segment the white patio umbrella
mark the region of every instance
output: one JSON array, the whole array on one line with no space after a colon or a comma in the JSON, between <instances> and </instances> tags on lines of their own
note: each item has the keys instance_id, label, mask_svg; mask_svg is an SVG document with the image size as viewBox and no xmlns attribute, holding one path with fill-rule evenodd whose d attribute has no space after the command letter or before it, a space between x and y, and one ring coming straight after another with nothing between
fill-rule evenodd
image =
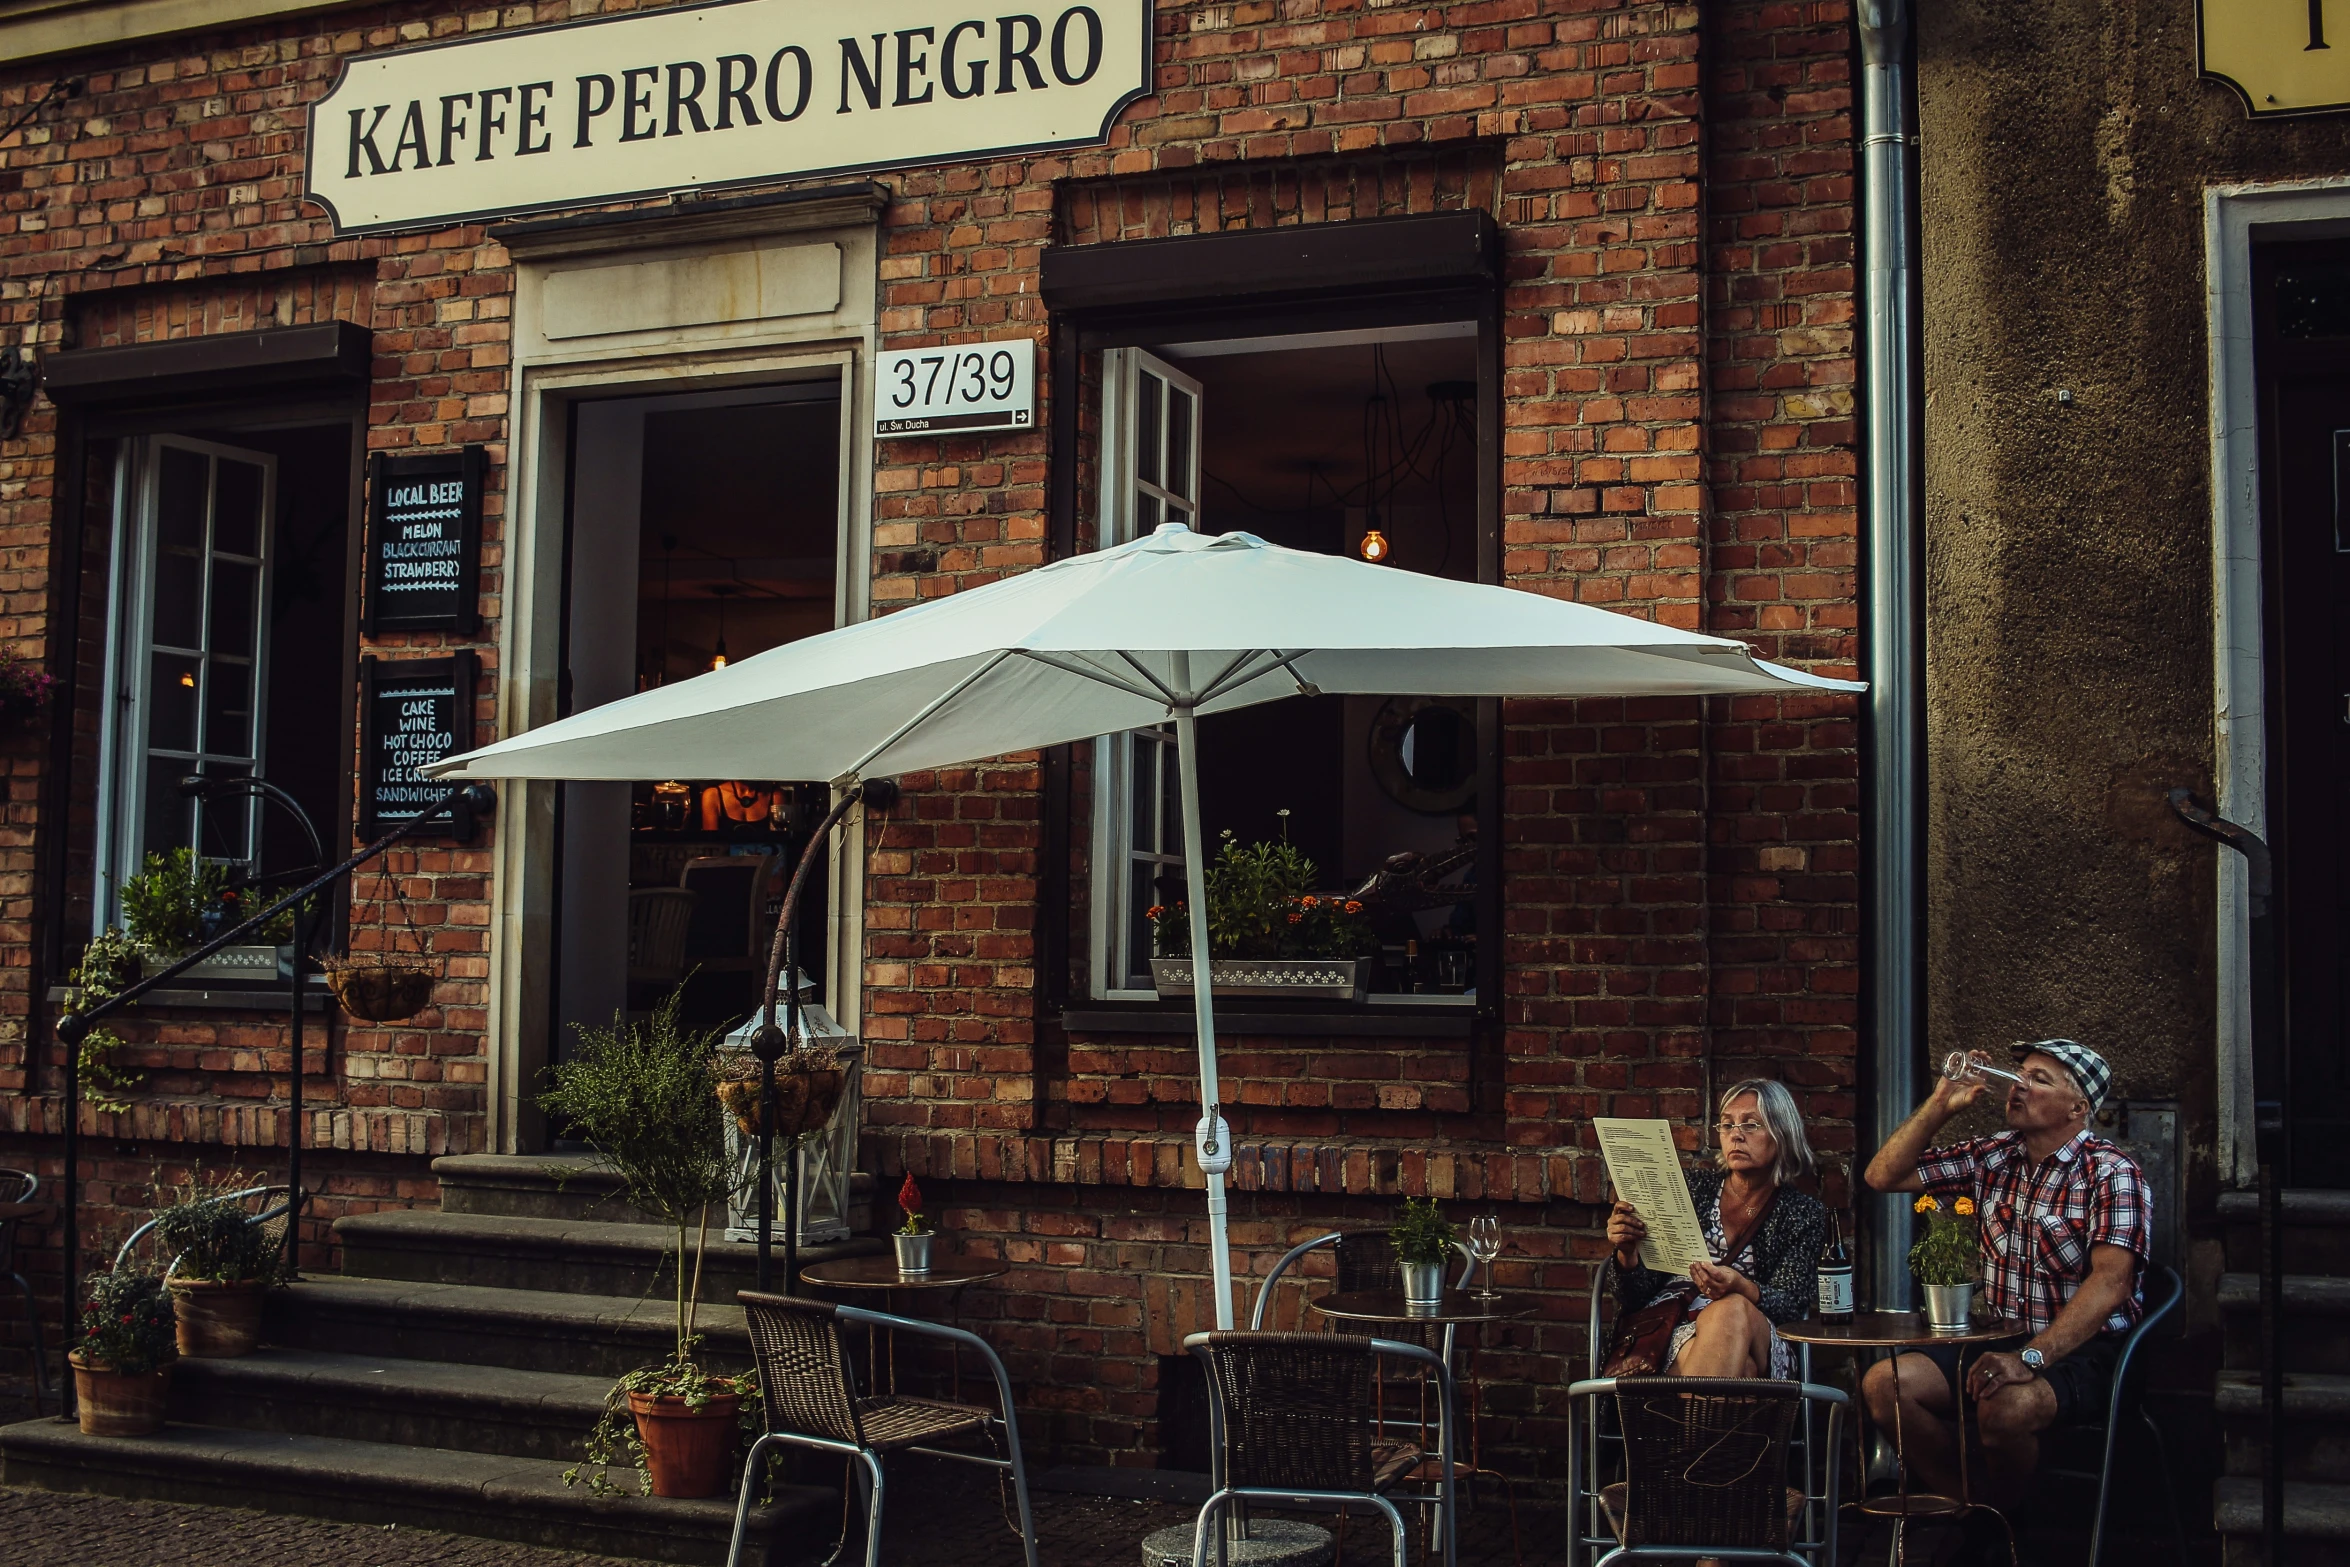
<instances>
[{"instance_id":1,"label":"white patio umbrella","mask_svg":"<svg viewBox=\"0 0 2350 1567\"><path fill-rule=\"evenodd\" d=\"M1196 718L1301 693L1514 697L1731 694L1865 689L1758 660L1747 646L1529 592L1456 581L1272 545L1245 532L1210 536L1167 523L1150 536L785 645L686 681L637 694L424 769L434 778L622 780L677 776L826 779L845 787L861 779L944 767L1173 721L1176 725L1203 1113L1196 1137L1207 1184L1218 1327L1232 1325L1224 1174L1232 1156L1219 1104L1196 769Z\"/></svg>"}]
</instances>

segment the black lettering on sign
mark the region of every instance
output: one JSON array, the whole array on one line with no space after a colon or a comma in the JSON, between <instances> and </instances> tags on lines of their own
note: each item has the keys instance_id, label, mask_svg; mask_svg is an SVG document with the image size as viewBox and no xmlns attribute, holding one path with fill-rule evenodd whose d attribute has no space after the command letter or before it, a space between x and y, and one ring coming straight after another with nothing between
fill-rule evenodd
<instances>
[{"instance_id":1,"label":"black lettering on sign","mask_svg":"<svg viewBox=\"0 0 2350 1567\"><path fill-rule=\"evenodd\" d=\"M368 841L426 812L453 786L425 778L421 768L474 747L475 655L460 651L449 658L391 659L369 656L362 659L362 752L359 770L360 836ZM442 825L422 836L470 838L470 817L465 815L454 825Z\"/></svg>"},{"instance_id":2,"label":"black lettering on sign","mask_svg":"<svg viewBox=\"0 0 2350 1567\"><path fill-rule=\"evenodd\" d=\"M369 535L363 596L363 628L370 634L391 630L446 629L469 635L476 627L481 500L487 465L485 448L471 445L461 451L402 457L377 455L370 464Z\"/></svg>"}]
</instances>

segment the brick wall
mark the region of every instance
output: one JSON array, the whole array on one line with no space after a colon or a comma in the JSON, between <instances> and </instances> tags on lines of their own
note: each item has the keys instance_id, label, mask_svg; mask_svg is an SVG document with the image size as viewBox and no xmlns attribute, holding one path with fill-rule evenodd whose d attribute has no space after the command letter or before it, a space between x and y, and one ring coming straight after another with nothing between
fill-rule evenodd
<instances>
[{"instance_id":1,"label":"brick wall","mask_svg":"<svg viewBox=\"0 0 2350 1567\"><path fill-rule=\"evenodd\" d=\"M1154 86L1097 150L889 174L880 273L884 346L1051 334L1036 283L1045 246L1479 207L1505 226L1503 575L1512 585L1752 638L1772 656L1843 674L1853 659L1849 44L1844 4L1285 3L1161 5ZM1233 1211L1244 1271L1329 1225L1383 1224L1400 1192L1499 1206L1513 1229L1505 1282L1556 1291L1551 1317L1501 1334L1500 1447L1527 1473L1552 1450L1603 1186L1579 1120L1595 1112L1698 1117L1705 1088L1758 1065L1802 1086L1829 1148L1850 1146L1855 763L1849 702L1511 703L1505 717L1503 1026L1471 1056L1460 1041L1228 1039L1222 1057L1241 1155ZM1195 1103L1192 1053L1180 1036L1071 1036L1038 1008L1046 880L1043 773L1033 757L905 779L906 801L870 827L865 990L871 1163L922 1173L958 1242L1017 1264L1003 1291L976 1300L1059 1453L1150 1462L1159 1358L1204 1319L1205 1230L1184 1154ZM480 652L491 671L501 601L510 274L481 229L340 241L297 202L300 109L356 50L594 12L594 3L466 13L378 6L77 63L88 85L0 149L0 328L47 348L346 318L376 333L371 449L491 446ZM403 864L404 890L451 965L434 1010L412 1030L340 1026L313 1136L350 1203L429 1198L423 1161L375 1155L478 1145L485 1052L487 851L480 845ZM1048 437L1036 433L889 440L875 471L873 603L884 612L1044 561ZM254 1142L284 1084L282 1024L169 1017L151 1025L172 1091L112 1136ZM0 455L0 643L42 650L57 415L45 403ZM38 752L11 753L11 812L0 846L0 1092L22 1088ZM54 1160L54 1104L8 1098L0 1151ZM40 94L47 73L0 69L0 114ZM380 891L362 884L355 940L380 923ZM1080 497L1090 497L1091 412L1081 415ZM443 639L383 638L384 653L444 644Z\"/></svg>"}]
</instances>

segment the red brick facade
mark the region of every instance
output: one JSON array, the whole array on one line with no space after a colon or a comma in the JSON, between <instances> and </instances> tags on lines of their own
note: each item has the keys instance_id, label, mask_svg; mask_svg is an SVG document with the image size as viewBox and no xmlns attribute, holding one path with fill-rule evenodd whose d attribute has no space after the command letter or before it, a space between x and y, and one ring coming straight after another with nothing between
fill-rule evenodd
<instances>
[{"instance_id":1,"label":"red brick facade","mask_svg":"<svg viewBox=\"0 0 2350 1567\"><path fill-rule=\"evenodd\" d=\"M1502 579L1512 586L1752 639L1767 657L1848 675L1855 631L1850 52L1846 4L1295 3L1159 6L1154 85L1098 150L887 173L880 265L883 346L1052 333L1036 280L1046 246L1482 208L1504 229ZM1399 1191L1500 1204L1514 1229L1510 1281L1558 1292L1557 1321L1513 1331L1489 1363L1506 1464L1531 1474L1550 1460L1604 1184L1581 1121L1603 1113L1701 1118L1705 1089L1758 1069L1797 1084L1831 1158L1849 1154L1855 1066L1857 761L1848 699L1513 703L1505 714L1502 1020L1475 1040L1230 1038L1221 1059L1237 1138L1234 1244L1245 1268L1332 1224L1381 1224ZM869 829L864 1002L870 1163L934 1179L946 1229L1017 1264L1004 1293L978 1303L1055 1452L1149 1463L1158 1357L1206 1318L1204 1223L1184 1165L1197 1088L1182 1035L1072 1033L1042 1011L1047 825L1039 765L1019 758L906 782L907 800ZM560 5L458 15L418 4L339 13L0 73L0 113L13 117L68 69L85 83L0 147L0 327L42 351L340 318L374 332L371 449L488 444L493 460L477 653L496 669L509 408L510 263L479 225L395 238L341 239L300 199L301 111L353 51L572 16ZM328 1201L319 1216L432 1196L423 1155L486 1147L489 849L426 850L405 889L450 967L434 1008L413 1029L338 1025L308 1089ZM872 600L879 612L1045 561L1049 443L1039 433L886 442L874 478ZM86 1123L119 1162L278 1146L287 1036L277 1017L173 1014L124 1030L150 1079L130 1116ZM45 890L36 883L46 746L17 737L0 867L0 1158L56 1169L58 1052L29 1081L25 1037ZM23 656L68 657L77 632L52 624L51 502L60 477L59 412L44 400L0 454L0 641ZM495 733L486 677L478 737Z\"/></svg>"}]
</instances>

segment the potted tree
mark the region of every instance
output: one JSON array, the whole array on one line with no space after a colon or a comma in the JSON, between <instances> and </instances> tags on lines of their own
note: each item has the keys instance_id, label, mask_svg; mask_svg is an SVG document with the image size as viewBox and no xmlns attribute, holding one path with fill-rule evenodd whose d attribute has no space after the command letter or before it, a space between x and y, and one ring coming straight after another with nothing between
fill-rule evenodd
<instances>
[{"instance_id":1,"label":"potted tree","mask_svg":"<svg viewBox=\"0 0 2350 1567\"><path fill-rule=\"evenodd\" d=\"M622 1494L605 1473L626 1449L655 1497L707 1497L725 1487L742 1434L737 1421L756 1414L756 1378L709 1373L700 1363L695 1315L711 1205L725 1202L734 1181L723 1133L724 1109L718 1091L718 1031L689 1031L679 1023L680 990L642 1021L581 1029L573 1056L552 1069L542 1108L569 1122L621 1179L628 1200L673 1228L677 1280L675 1345L666 1361L629 1372L615 1384L586 1443L586 1463L565 1473L566 1484L584 1479L597 1494ZM691 1280L685 1268L690 1236L694 1236Z\"/></svg>"},{"instance_id":2,"label":"potted tree","mask_svg":"<svg viewBox=\"0 0 2350 1567\"><path fill-rule=\"evenodd\" d=\"M1435 1306L1440 1300L1444 1274L1456 1243L1456 1227L1443 1217L1433 1198L1407 1198L1402 1215L1389 1232L1399 1263L1407 1305Z\"/></svg>"},{"instance_id":3,"label":"potted tree","mask_svg":"<svg viewBox=\"0 0 2350 1567\"><path fill-rule=\"evenodd\" d=\"M159 1277L145 1272L113 1271L92 1279L79 1344L68 1356L74 1377L79 1424L84 1435L132 1436L150 1434L163 1424L171 1370L177 1354L173 1312Z\"/></svg>"},{"instance_id":4,"label":"potted tree","mask_svg":"<svg viewBox=\"0 0 2350 1567\"><path fill-rule=\"evenodd\" d=\"M178 1352L192 1358L235 1358L251 1353L259 1344L264 1298L280 1271L281 1254L276 1240L228 1194L243 1187L242 1179L232 1176L210 1185L192 1176L175 1194L176 1200L157 1215L157 1239L176 1256L167 1283L176 1322Z\"/></svg>"},{"instance_id":5,"label":"potted tree","mask_svg":"<svg viewBox=\"0 0 2350 1567\"><path fill-rule=\"evenodd\" d=\"M1312 860L1286 840L1241 846L1227 829L1206 880L1210 980L1219 996L1263 997L1282 996L1359 1002L1365 993L1369 957L1377 950L1377 937L1358 900L1316 891L1320 873ZM1160 996L1191 995L1194 982L1189 909L1183 901L1149 908L1153 928L1152 984Z\"/></svg>"}]
</instances>

